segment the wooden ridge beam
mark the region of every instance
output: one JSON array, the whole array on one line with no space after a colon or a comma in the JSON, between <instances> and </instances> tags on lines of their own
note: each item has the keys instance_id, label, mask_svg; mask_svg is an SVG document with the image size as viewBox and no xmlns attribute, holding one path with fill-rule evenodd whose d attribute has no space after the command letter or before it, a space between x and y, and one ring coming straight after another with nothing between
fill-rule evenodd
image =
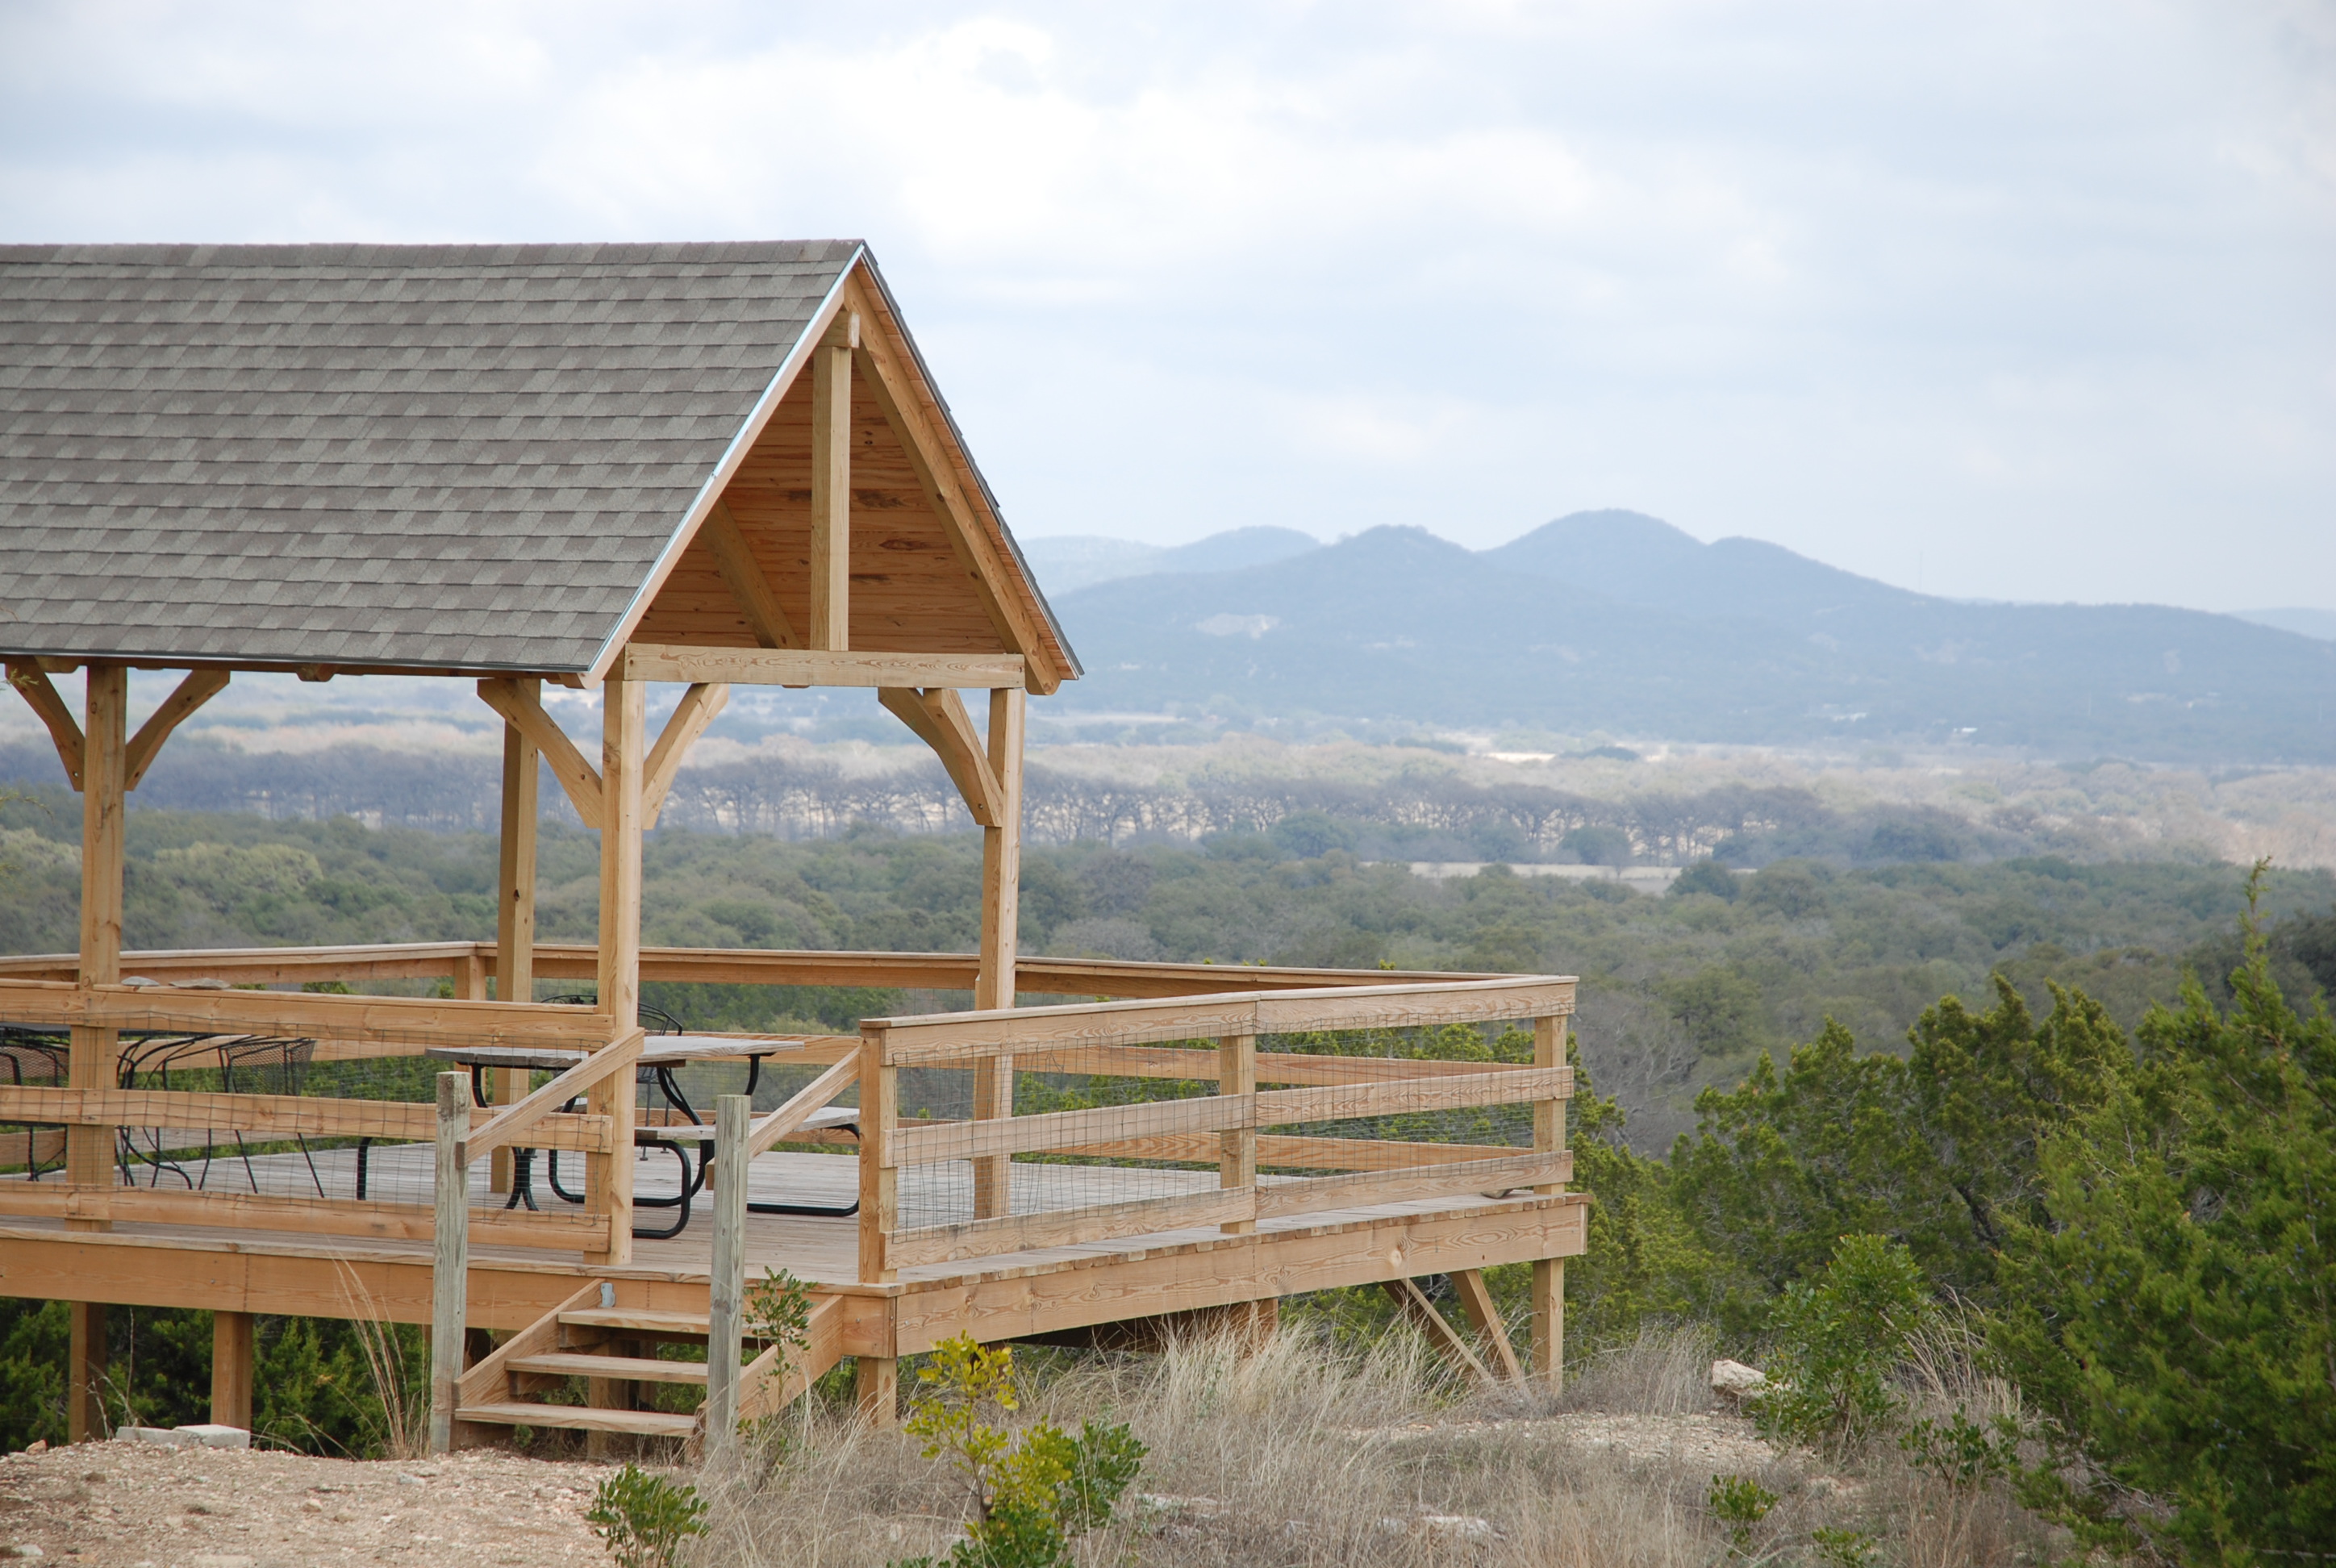
<instances>
[{"instance_id":1,"label":"wooden ridge beam","mask_svg":"<svg viewBox=\"0 0 2336 1568\"><path fill-rule=\"evenodd\" d=\"M135 790L159 755L163 745L179 726L229 684L229 671L219 668L200 668L190 671L165 701L150 716L128 743L125 758L125 790Z\"/></svg>"},{"instance_id":2,"label":"wooden ridge beam","mask_svg":"<svg viewBox=\"0 0 2336 1568\"><path fill-rule=\"evenodd\" d=\"M791 687L991 688L1021 685L1025 667L1020 655L872 652L822 649L722 648L628 643L618 657L612 676L626 680L675 682L722 681L742 685L779 685Z\"/></svg>"},{"instance_id":3,"label":"wooden ridge beam","mask_svg":"<svg viewBox=\"0 0 2336 1568\"><path fill-rule=\"evenodd\" d=\"M725 683L696 683L685 692L648 754L644 765L643 827L654 828L681 765L691 747L726 705L730 690Z\"/></svg>"},{"instance_id":4,"label":"wooden ridge beam","mask_svg":"<svg viewBox=\"0 0 2336 1568\"><path fill-rule=\"evenodd\" d=\"M601 826L604 812L601 776L540 705L536 694L516 679L492 678L478 681L479 697L532 743L569 796L585 827L597 831Z\"/></svg>"},{"instance_id":5,"label":"wooden ridge beam","mask_svg":"<svg viewBox=\"0 0 2336 1568\"><path fill-rule=\"evenodd\" d=\"M48 672L36 661L29 658L9 659L5 665L6 678L47 728L73 788L79 792L83 786L84 738L80 726L50 679Z\"/></svg>"},{"instance_id":6,"label":"wooden ridge beam","mask_svg":"<svg viewBox=\"0 0 2336 1568\"><path fill-rule=\"evenodd\" d=\"M725 501L715 500L698 534L714 558L718 574L738 604L747 626L761 646L772 648L799 648L804 646L781 605L750 543Z\"/></svg>"}]
</instances>

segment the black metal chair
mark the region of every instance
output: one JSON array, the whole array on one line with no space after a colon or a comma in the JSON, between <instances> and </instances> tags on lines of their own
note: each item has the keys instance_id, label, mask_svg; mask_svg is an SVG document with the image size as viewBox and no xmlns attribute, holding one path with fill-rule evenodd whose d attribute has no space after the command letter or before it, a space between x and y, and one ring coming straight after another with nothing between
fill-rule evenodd
<instances>
[{"instance_id":1,"label":"black metal chair","mask_svg":"<svg viewBox=\"0 0 2336 1568\"><path fill-rule=\"evenodd\" d=\"M0 1025L0 1082L12 1086L52 1087L63 1086L68 1078L69 1036ZM7 1135L11 1142L19 1128L24 1138L24 1164L28 1180L38 1181L44 1172L39 1154L42 1133L64 1130L54 1124L8 1124ZM16 1164L4 1144L0 1144L0 1164ZM55 1168L63 1168L63 1137L59 1137Z\"/></svg>"}]
</instances>

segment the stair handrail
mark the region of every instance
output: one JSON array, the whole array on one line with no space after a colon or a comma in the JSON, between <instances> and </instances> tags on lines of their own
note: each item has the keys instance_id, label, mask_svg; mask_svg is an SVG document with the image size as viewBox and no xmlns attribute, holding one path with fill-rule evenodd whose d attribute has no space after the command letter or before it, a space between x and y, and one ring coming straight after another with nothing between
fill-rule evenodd
<instances>
[{"instance_id":1,"label":"stair handrail","mask_svg":"<svg viewBox=\"0 0 2336 1568\"><path fill-rule=\"evenodd\" d=\"M569 1101L616 1072L629 1070L645 1047L646 1031L638 1027L559 1075L550 1082L472 1131L463 1146L465 1160L473 1160L495 1148L508 1145Z\"/></svg>"}]
</instances>

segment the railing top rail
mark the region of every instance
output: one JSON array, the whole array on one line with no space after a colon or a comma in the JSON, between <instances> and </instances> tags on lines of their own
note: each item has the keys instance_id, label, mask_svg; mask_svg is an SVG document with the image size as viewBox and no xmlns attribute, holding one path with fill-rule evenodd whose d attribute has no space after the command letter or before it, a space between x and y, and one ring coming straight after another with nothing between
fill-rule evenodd
<instances>
[{"instance_id":1,"label":"railing top rail","mask_svg":"<svg viewBox=\"0 0 2336 1568\"><path fill-rule=\"evenodd\" d=\"M1060 995L1160 998L1274 991L1329 987L1377 987L1504 978L1481 972L1388 971L1029 957L1017 966L1020 990ZM647 979L743 983L809 983L891 984L971 989L979 957L971 953L650 947L642 951L643 975ZM493 969L497 953L493 943L466 941L242 949L132 950L122 955L123 972L157 979L194 973L232 981L442 976L453 964L475 960ZM0 956L0 978L73 979L79 958L72 953ZM539 973L591 974L598 952L587 943L539 942L533 949Z\"/></svg>"},{"instance_id":2,"label":"railing top rail","mask_svg":"<svg viewBox=\"0 0 2336 1568\"><path fill-rule=\"evenodd\" d=\"M167 1032L269 1034L346 1041L411 1044L560 1046L590 1051L607 1046L618 1033L608 1015L587 1008L550 1004L131 986L82 986L75 983L0 979L0 1020L34 1027L83 1027Z\"/></svg>"},{"instance_id":3,"label":"railing top rail","mask_svg":"<svg viewBox=\"0 0 2336 1568\"><path fill-rule=\"evenodd\" d=\"M1328 987L1295 992L1211 995L1161 1001L1118 1001L862 1020L862 1038L876 1042L886 1066L911 1066L971 1057L1010 1054L1027 1047L1126 1045L1247 1035L1280 1035L1309 1030L1398 1027L1569 1014L1572 1011L1576 981L1573 977L1512 976L1386 986Z\"/></svg>"}]
</instances>

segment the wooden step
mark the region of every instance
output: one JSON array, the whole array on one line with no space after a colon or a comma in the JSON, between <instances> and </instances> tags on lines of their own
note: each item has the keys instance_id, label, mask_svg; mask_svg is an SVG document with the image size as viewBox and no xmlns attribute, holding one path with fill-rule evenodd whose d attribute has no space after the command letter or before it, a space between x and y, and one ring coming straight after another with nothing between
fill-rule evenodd
<instances>
[{"instance_id":1,"label":"wooden step","mask_svg":"<svg viewBox=\"0 0 2336 1568\"><path fill-rule=\"evenodd\" d=\"M457 1411L457 1420L502 1426L570 1429L688 1438L696 1431L696 1416L649 1411L624 1410L513 1401L462 1406Z\"/></svg>"},{"instance_id":2,"label":"wooden step","mask_svg":"<svg viewBox=\"0 0 2336 1568\"><path fill-rule=\"evenodd\" d=\"M641 1358L606 1356L579 1352L550 1352L515 1358L507 1364L511 1371L625 1380L706 1385L708 1376L706 1363Z\"/></svg>"},{"instance_id":3,"label":"wooden step","mask_svg":"<svg viewBox=\"0 0 2336 1568\"><path fill-rule=\"evenodd\" d=\"M565 1310L558 1313L558 1321L564 1326L599 1329L614 1331L638 1331L705 1337L711 1329L706 1315L638 1309L603 1307Z\"/></svg>"}]
</instances>

